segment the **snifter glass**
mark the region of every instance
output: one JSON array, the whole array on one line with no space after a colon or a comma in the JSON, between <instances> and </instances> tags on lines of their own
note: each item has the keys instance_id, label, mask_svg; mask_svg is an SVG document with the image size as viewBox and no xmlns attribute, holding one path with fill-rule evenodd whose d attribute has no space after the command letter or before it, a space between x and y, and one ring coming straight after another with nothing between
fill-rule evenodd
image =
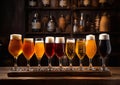
<instances>
[{"instance_id":1,"label":"snifter glass","mask_svg":"<svg viewBox=\"0 0 120 85\"><path fill-rule=\"evenodd\" d=\"M95 35L90 34L86 36L86 55L88 56L89 60L89 65L88 70L95 70L95 69L92 64L92 60L95 55L97 51L97 48L95 39Z\"/></svg>"},{"instance_id":2,"label":"snifter glass","mask_svg":"<svg viewBox=\"0 0 120 85\"><path fill-rule=\"evenodd\" d=\"M102 60L102 66L101 70L104 71L108 71L110 70L106 67L105 62L105 61L107 57L111 52L111 47L109 34L105 33L101 33L103 34L99 34L99 53Z\"/></svg>"},{"instance_id":3,"label":"snifter glass","mask_svg":"<svg viewBox=\"0 0 120 85\"><path fill-rule=\"evenodd\" d=\"M15 61L14 62L14 68L11 70L17 71L18 70L17 67L17 61L18 57L22 52L22 35L20 34L11 34L10 37L9 46L8 44L8 49L9 53L13 56Z\"/></svg>"},{"instance_id":4,"label":"snifter glass","mask_svg":"<svg viewBox=\"0 0 120 85\"><path fill-rule=\"evenodd\" d=\"M65 46L65 38L63 37L56 37L55 40L55 53L59 60L59 66L61 71L62 69L62 58L64 55L65 48L64 50Z\"/></svg>"},{"instance_id":5,"label":"snifter glass","mask_svg":"<svg viewBox=\"0 0 120 85\"><path fill-rule=\"evenodd\" d=\"M66 44L65 51L67 56L69 60L69 64L70 70L73 70L72 65L72 59L74 58L75 52L75 39L73 38L67 38L66 40Z\"/></svg>"},{"instance_id":6,"label":"snifter glass","mask_svg":"<svg viewBox=\"0 0 120 85\"><path fill-rule=\"evenodd\" d=\"M23 54L27 60L27 71L30 71L30 60L32 57L34 53L34 42L33 38L24 38L23 45Z\"/></svg>"},{"instance_id":7,"label":"snifter glass","mask_svg":"<svg viewBox=\"0 0 120 85\"><path fill-rule=\"evenodd\" d=\"M55 51L54 39L55 38L51 36L47 36L46 38L45 36L45 53L48 58L48 69L49 71L52 70L51 60L54 55Z\"/></svg>"}]
</instances>

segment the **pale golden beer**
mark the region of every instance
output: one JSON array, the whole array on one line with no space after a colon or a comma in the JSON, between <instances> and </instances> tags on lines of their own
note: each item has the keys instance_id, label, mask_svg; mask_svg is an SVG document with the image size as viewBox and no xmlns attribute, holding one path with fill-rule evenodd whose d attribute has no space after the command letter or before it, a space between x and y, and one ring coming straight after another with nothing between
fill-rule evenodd
<instances>
[{"instance_id":1,"label":"pale golden beer","mask_svg":"<svg viewBox=\"0 0 120 85\"><path fill-rule=\"evenodd\" d=\"M30 60L32 57L34 53L34 45L33 38L24 38L23 47L23 54L27 60Z\"/></svg>"},{"instance_id":2,"label":"pale golden beer","mask_svg":"<svg viewBox=\"0 0 120 85\"><path fill-rule=\"evenodd\" d=\"M76 46L75 51L79 59L82 60L86 54L85 39L79 38L81 39L77 39L76 42Z\"/></svg>"},{"instance_id":3,"label":"pale golden beer","mask_svg":"<svg viewBox=\"0 0 120 85\"><path fill-rule=\"evenodd\" d=\"M35 43L35 54L37 59L40 60L41 60L42 56L43 57L45 50L44 45L44 41L42 40L43 41L36 40Z\"/></svg>"},{"instance_id":4,"label":"pale golden beer","mask_svg":"<svg viewBox=\"0 0 120 85\"><path fill-rule=\"evenodd\" d=\"M15 57L13 58L18 58L18 57L22 52L22 35L18 34L11 34L10 36L10 40L8 48L9 53L13 56Z\"/></svg>"}]
</instances>

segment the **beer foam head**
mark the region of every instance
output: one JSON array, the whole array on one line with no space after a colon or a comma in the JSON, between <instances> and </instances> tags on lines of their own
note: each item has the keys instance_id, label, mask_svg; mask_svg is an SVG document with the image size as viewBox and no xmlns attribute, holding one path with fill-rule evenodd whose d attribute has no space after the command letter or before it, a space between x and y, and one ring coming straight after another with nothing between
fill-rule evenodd
<instances>
[{"instance_id":1,"label":"beer foam head","mask_svg":"<svg viewBox=\"0 0 120 85\"><path fill-rule=\"evenodd\" d=\"M65 41L71 43L75 43L75 39L73 38L69 38Z\"/></svg>"},{"instance_id":2,"label":"beer foam head","mask_svg":"<svg viewBox=\"0 0 120 85\"><path fill-rule=\"evenodd\" d=\"M86 36L86 40L95 40L95 35L90 34Z\"/></svg>"},{"instance_id":3,"label":"beer foam head","mask_svg":"<svg viewBox=\"0 0 120 85\"><path fill-rule=\"evenodd\" d=\"M55 43L65 43L65 38L63 37L56 37L55 39Z\"/></svg>"},{"instance_id":4,"label":"beer foam head","mask_svg":"<svg viewBox=\"0 0 120 85\"><path fill-rule=\"evenodd\" d=\"M99 40L109 40L110 39L109 34L105 33L101 33L103 34L99 34Z\"/></svg>"},{"instance_id":5,"label":"beer foam head","mask_svg":"<svg viewBox=\"0 0 120 85\"><path fill-rule=\"evenodd\" d=\"M44 41L44 39L42 38L35 38L35 43L43 43Z\"/></svg>"},{"instance_id":6,"label":"beer foam head","mask_svg":"<svg viewBox=\"0 0 120 85\"><path fill-rule=\"evenodd\" d=\"M45 38L45 43L54 43L54 38L55 37L49 36Z\"/></svg>"},{"instance_id":7,"label":"beer foam head","mask_svg":"<svg viewBox=\"0 0 120 85\"><path fill-rule=\"evenodd\" d=\"M21 40L22 39L22 35L20 34L11 34L10 37L10 41L12 39L16 39Z\"/></svg>"},{"instance_id":8,"label":"beer foam head","mask_svg":"<svg viewBox=\"0 0 120 85\"><path fill-rule=\"evenodd\" d=\"M32 38L24 38L24 42L25 41L33 42L35 40Z\"/></svg>"}]
</instances>

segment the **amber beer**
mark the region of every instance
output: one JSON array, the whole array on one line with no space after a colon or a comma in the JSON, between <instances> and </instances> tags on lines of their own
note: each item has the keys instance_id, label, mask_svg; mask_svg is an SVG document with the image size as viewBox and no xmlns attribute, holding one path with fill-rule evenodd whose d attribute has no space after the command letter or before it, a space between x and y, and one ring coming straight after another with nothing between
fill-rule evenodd
<instances>
[{"instance_id":1,"label":"amber beer","mask_svg":"<svg viewBox=\"0 0 120 85\"><path fill-rule=\"evenodd\" d=\"M37 59L40 60L42 57L45 51L44 46L44 42L42 37L41 40L35 40L35 54ZM37 38L35 39L40 39L38 38Z\"/></svg>"},{"instance_id":2,"label":"amber beer","mask_svg":"<svg viewBox=\"0 0 120 85\"><path fill-rule=\"evenodd\" d=\"M23 54L27 60L30 60L32 57L34 53L34 45L33 38L24 38L23 47Z\"/></svg>"},{"instance_id":3,"label":"amber beer","mask_svg":"<svg viewBox=\"0 0 120 85\"><path fill-rule=\"evenodd\" d=\"M89 60L89 66L88 70L95 70L92 65L92 60L96 53L97 49L95 38L95 36L91 34L89 35L87 35L86 38L86 55L88 56Z\"/></svg>"},{"instance_id":4,"label":"amber beer","mask_svg":"<svg viewBox=\"0 0 120 85\"><path fill-rule=\"evenodd\" d=\"M8 48L9 52L13 57L14 55L14 58L18 58L18 57L22 52L22 35L18 34L11 34L10 36L10 40Z\"/></svg>"}]
</instances>

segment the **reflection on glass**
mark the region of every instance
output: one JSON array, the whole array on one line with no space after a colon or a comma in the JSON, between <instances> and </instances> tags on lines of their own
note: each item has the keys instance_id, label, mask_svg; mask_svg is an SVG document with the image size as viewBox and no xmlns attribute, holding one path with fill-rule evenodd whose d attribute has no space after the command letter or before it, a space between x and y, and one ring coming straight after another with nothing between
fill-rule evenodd
<instances>
[{"instance_id":1,"label":"reflection on glass","mask_svg":"<svg viewBox=\"0 0 120 85\"><path fill-rule=\"evenodd\" d=\"M78 38L76 41L76 46L75 51L79 59L80 66L79 70L84 70L82 64L82 62L81 62L85 55L86 55L86 51L85 40L84 38Z\"/></svg>"},{"instance_id":2,"label":"reflection on glass","mask_svg":"<svg viewBox=\"0 0 120 85\"><path fill-rule=\"evenodd\" d=\"M110 70L106 67L105 63L105 60L107 57L111 52L111 47L109 34L103 33L99 35L99 53L102 60L102 66L101 70L103 71L107 71Z\"/></svg>"},{"instance_id":3,"label":"reflection on glass","mask_svg":"<svg viewBox=\"0 0 120 85\"><path fill-rule=\"evenodd\" d=\"M34 53L34 42L33 38L24 38L23 45L23 54L27 60L27 68L28 66L27 71L31 70L30 69L29 66L30 68L30 60L32 57Z\"/></svg>"},{"instance_id":4,"label":"reflection on glass","mask_svg":"<svg viewBox=\"0 0 120 85\"><path fill-rule=\"evenodd\" d=\"M95 70L92 64L92 60L96 53L97 49L95 38L95 36L90 34L91 35L87 35L86 38L86 55L88 56L89 60L89 66L88 70Z\"/></svg>"}]
</instances>

